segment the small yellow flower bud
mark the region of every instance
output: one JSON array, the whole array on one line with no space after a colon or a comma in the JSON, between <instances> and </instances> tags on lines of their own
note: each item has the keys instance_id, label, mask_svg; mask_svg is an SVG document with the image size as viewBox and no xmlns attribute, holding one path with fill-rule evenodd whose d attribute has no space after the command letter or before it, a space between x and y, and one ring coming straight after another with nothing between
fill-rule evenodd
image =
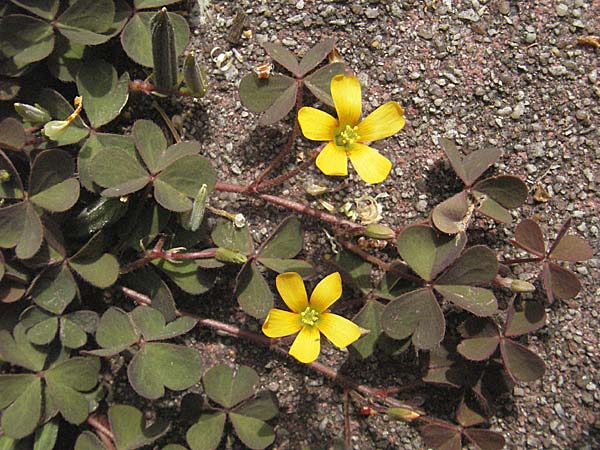
<instances>
[{"instance_id":1,"label":"small yellow flower bud","mask_svg":"<svg viewBox=\"0 0 600 450\"><path fill-rule=\"evenodd\" d=\"M240 253L230 249L224 248L218 248L216 251L216 259L222 262L226 262L240 265L247 263L247 257Z\"/></svg>"}]
</instances>

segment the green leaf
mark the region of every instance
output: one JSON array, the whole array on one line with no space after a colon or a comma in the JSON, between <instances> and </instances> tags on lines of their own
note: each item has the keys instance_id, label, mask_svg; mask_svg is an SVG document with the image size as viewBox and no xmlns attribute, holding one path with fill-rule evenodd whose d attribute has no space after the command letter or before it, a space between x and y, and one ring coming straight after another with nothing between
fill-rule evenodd
<instances>
[{"instance_id":1,"label":"green leaf","mask_svg":"<svg viewBox=\"0 0 600 450\"><path fill-rule=\"evenodd\" d=\"M0 199L22 199L24 195L24 191L21 179L16 169L8 157L0 149L0 174L4 173L0 182ZM6 120L0 124L1 127Z\"/></svg>"},{"instance_id":2,"label":"green leaf","mask_svg":"<svg viewBox=\"0 0 600 450\"><path fill-rule=\"evenodd\" d=\"M298 69L300 76L303 76L316 67L327 58L327 56L333 49L335 45L335 38L329 38L321 41L309 50L300 62Z\"/></svg>"},{"instance_id":3,"label":"green leaf","mask_svg":"<svg viewBox=\"0 0 600 450\"><path fill-rule=\"evenodd\" d=\"M126 217L126 221L124 227L126 230L130 230L127 241L130 247L138 251L143 250L142 246L148 245L166 228L171 217L171 212L166 210L161 206L153 202L148 202L143 198L138 198L135 203L131 205L131 209L138 208L141 203L141 211L139 216L130 215Z\"/></svg>"},{"instance_id":4,"label":"green leaf","mask_svg":"<svg viewBox=\"0 0 600 450\"><path fill-rule=\"evenodd\" d=\"M306 279L312 277L316 274L315 270L311 264L303 260L270 258L257 258L257 261L272 270L278 273L291 272L296 272L300 274L302 278Z\"/></svg>"},{"instance_id":5,"label":"green leaf","mask_svg":"<svg viewBox=\"0 0 600 450\"><path fill-rule=\"evenodd\" d=\"M243 77L239 86L239 90L240 100L243 106L252 112L256 113L260 113L269 109L282 95L296 84L293 78L283 75L278 74L270 76L265 79L259 79L256 74L252 73Z\"/></svg>"},{"instance_id":6,"label":"green leaf","mask_svg":"<svg viewBox=\"0 0 600 450\"><path fill-rule=\"evenodd\" d=\"M33 450L53 450L55 446L57 440L59 425L57 420L52 420L36 430L34 441L34 445Z\"/></svg>"},{"instance_id":7,"label":"green leaf","mask_svg":"<svg viewBox=\"0 0 600 450\"><path fill-rule=\"evenodd\" d=\"M499 331L496 325L492 320L488 319L471 318L461 324L460 329L463 339L457 347L457 351L466 358L473 361L483 361L488 359L497 349L500 339Z\"/></svg>"},{"instance_id":8,"label":"green leaf","mask_svg":"<svg viewBox=\"0 0 600 450\"><path fill-rule=\"evenodd\" d=\"M40 90L36 98L37 103L43 108L56 120L65 120L74 110L71 104L64 97L54 90L46 88ZM51 147L70 145L78 142L88 136L89 130L80 117L77 117L56 140L48 143Z\"/></svg>"},{"instance_id":9,"label":"green leaf","mask_svg":"<svg viewBox=\"0 0 600 450\"><path fill-rule=\"evenodd\" d=\"M0 374L0 408L5 409L22 395L36 379L36 374Z\"/></svg>"},{"instance_id":10,"label":"green leaf","mask_svg":"<svg viewBox=\"0 0 600 450\"><path fill-rule=\"evenodd\" d=\"M198 382L201 376L202 367L199 353L195 349L166 343L145 343L135 355L128 366L128 377L131 385L138 394L149 399L156 399L163 396L165 387L177 391L186 389Z\"/></svg>"},{"instance_id":11,"label":"green leaf","mask_svg":"<svg viewBox=\"0 0 600 450\"><path fill-rule=\"evenodd\" d=\"M10 116L0 121L0 148L6 148L10 150L17 151L22 149L26 142L26 137L23 125L18 121Z\"/></svg>"},{"instance_id":12,"label":"green leaf","mask_svg":"<svg viewBox=\"0 0 600 450\"><path fill-rule=\"evenodd\" d=\"M10 382L13 389L19 389L18 393L14 392L11 396L10 406L4 409L1 420L2 429L5 435L14 439L20 439L29 435L34 431L37 426L40 419L42 402L42 390L41 379L33 375L16 375L22 377L27 377L28 383L20 380L18 382L13 379ZM5 382L7 376L0 376L3 385L0 391L5 391L7 387ZM13 375L8 375L8 377L16 377Z\"/></svg>"},{"instance_id":13,"label":"green leaf","mask_svg":"<svg viewBox=\"0 0 600 450\"><path fill-rule=\"evenodd\" d=\"M190 198L195 198L202 185L206 184L208 192L211 192L215 185L216 181L216 173L206 158L196 155L188 155L180 158L173 162L160 173L154 181L154 194L157 202L166 209L177 212L182 212L190 210L193 205Z\"/></svg>"},{"instance_id":14,"label":"green leaf","mask_svg":"<svg viewBox=\"0 0 600 450\"><path fill-rule=\"evenodd\" d=\"M125 276L126 285L143 294L147 295L151 300L151 307L160 311L166 321L171 322L177 317L176 308L173 296L168 286L157 274L152 268L143 268L130 273Z\"/></svg>"},{"instance_id":15,"label":"green leaf","mask_svg":"<svg viewBox=\"0 0 600 450\"><path fill-rule=\"evenodd\" d=\"M240 228L235 226L233 222L225 219L218 219L216 225L211 234L211 237L214 243L219 247L230 249L246 255L248 255L253 252L253 241L247 226L242 227Z\"/></svg>"},{"instance_id":16,"label":"green leaf","mask_svg":"<svg viewBox=\"0 0 600 450\"><path fill-rule=\"evenodd\" d=\"M296 57L286 48L282 45L278 43L270 42L263 43L263 47L272 59L281 65L297 77L301 77L302 75L299 71L299 65Z\"/></svg>"},{"instance_id":17,"label":"green leaf","mask_svg":"<svg viewBox=\"0 0 600 450\"><path fill-rule=\"evenodd\" d=\"M55 41L53 29L47 22L28 15L16 14L4 16L0 20L0 52L5 60L3 62L4 69L0 70L0 72L10 75L10 73L23 68L29 64L46 58L53 50Z\"/></svg>"},{"instance_id":18,"label":"green leaf","mask_svg":"<svg viewBox=\"0 0 600 450\"><path fill-rule=\"evenodd\" d=\"M454 236L440 235L433 228L422 225L416 225L405 228L399 235L397 241L398 251L400 255L413 270L422 278L427 281L431 281L453 261L455 260L462 251L466 243L466 237L464 233L459 233Z\"/></svg>"},{"instance_id":19,"label":"green leaf","mask_svg":"<svg viewBox=\"0 0 600 450\"><path fill-rule=\"evenodd\" d=\"M110 122L118 116L127 102L129 94L129 75L126 71L119 79L116 71L112 65L100 59L96 59L83 65L77 76L77 88L79 93L83 98L83 107L92 127L97 128Z\"/></svg>"},{"instance_id":20,"label":"green leaf","mask_svg":"<svg viewBox=\"0 0 600 450\"><path fill-rule=\"evenodd\" d=\"M120 309L111 306L101 317L96 334L96 342L105 349L111 349L116 354L139 341L139 333L135 328L130 316Z\"/></svg>"},{"instance_id":21,"label":"green leaf","mask_svg":"<svg viewBox=\"0 0 600 450\"><path fill-rule=\"evenodd\" d=\"M155 262L156 266L162 270L174 283L184 291L193 295L199 295L205 293L213 286L216 275L210 271L206 271L198 267L193 260L180 260L175 263L162 259Z\"/></svg>"},{"instance_id":22,"label":"green leaf","mask_svg":"<svg viewBox=\"0 0 600 450\"><path fill-rule=\"evenodd\" d=\"M330 89L331 80L334 76L346 73L346 68L344 64L340 63L334 63L332 64L328 64L314 72L304 79L304 84L315 96L320 101L329 106L334 107Z\"/></svg>"},{"instance_id":23,"label":"green leaf","mask_svg":"<svg viewBox=\"0 0 600 450\"><path fill-rule=\"evenodd\" d=\"M131 316L135 324L140 331L146 341L152 341L170 339L184 334L191 330L196 325L197 320L187 316L181 317L171 322L167 326L164 316L158 310L148 306L139 306L131 312Z\"/></svg>"},{"instance_id":24,"label":"green leaf","mask_svg":"<svg viewBox=\"0 0 600 450\"><path fill-rule=\"evenodd\" d=\"M355 254L347 250L344 250L335 255L333 262L338 269L345 275L344 279L349 278L352 284L363 293L368 293L372 288L370 280L371 265L362 258Z\"/></svg>"},{"instance_id":25,"label":"green leaf","mask_svg":"<svg viewBox=\"0 0 600 450\"><path fill-rule=\"evenodd\" d=\"M76 43L69 40L61 34L55 34L56 41L53 52L46 61L49 69L53 76L64 82L75 82L77 74L83 65L84 56L86 49L85 45Z\"/></svg>"},{"instance_id":26,"label":"green leaf","mask_svg":"<svg viewBox=\"0 0 600 450\"><path fill-rule=\"evenodd\" d=\"M84 345L87 341L87 336L85 332L74 322L64 317L60 318L60 338L62 345L68 348L76 349Z\"/></svg>"},{"instance_id":27,"label":"green leaf","mask_svg":"<svg viewBox=\"0 0 600 450\"><path fill-rule=\"evenodd\" d=\"M113 22L115 11L115 6L113 0L76 0L71 2L70 6L64 11L58 19L58 26L62 25L66 25L98 33L104 33L110 28Z\"/></svg>"},{"instance_id":28,"label":"green leaf","mask_svg":"<svg viewBox=\"0 0 600 450\"><path fill-rule=\"evenodd\" d=\"M273 233L270 238L266 241L258 252L258 257L265 258L269 258L288 259L293 258L302 250L303 244L303 234L300 221L298 218L291 216L285 219L277 228Z\"/></svg>"},{"instance_id":29,"label":"green leaf","mask_svg":"<svg viewBox=\"0 0 600 450\"><path fill-rule=\"evenodd\" d=\"M284 91L262 115L259 120L259 125L271 125L285 118L295 106L299 88L299 84L296 82Z\"/></svg>"},{"instance_id":30,"label":"green leaf","mask_svg":"<svg viewBox=\"0 0 600 450\"><path fill-rule=\"evenodd\" d=\"M275 439L275 434L272 427L263 421L255 418L241 415L232 412L228 414L237 435L246 446L251 449L264 449L273 443Z\"/></svg>"},{"instance_id":31,"label":"green leaf","mask_svg":"<svg viewBox=\"0 0 600 450\"><path fill-rule=\"evenodd\" d=\"M206 394L211 400L227 408L231 408L254 395L256 386L259 381L258 374L251 368L247 366L240 366L235 373L231 368L223 364L210 368L204 375L203 382Z\"/></svg>"},{"instance_id":32,"label":"green leaf","mask_svg":"<svg viewBox=\"0 0 600 450\"><path fill-rule=\"evenodd\" d=\"M50 343L54 338L58 330L58 317L49 317L48 319L44 320L33 326L27 330L27 337L33 344L38 345L45 345Z\"/></svg>"},{"instance_id":33,"label":"green leaf","mask_svg":"<svg viewBox=\"0 0 600 450\"><path fill-rule=\"evenodd\" d=\"M75 444L75 450L106 450L99 438L93 433L89 431L85 431L79 435Z\"/></svg>"},{"instance_id":34,"label":"green leaf","mask_svg":"<svg viewBox=\"0 0 600 450\"><path fill-rule=\"evenodd\" d=\"M122 31L121 36L121 43L128 56L135 62L146 67L153 67L151 37L150 22L155 13L153 12L139 12L134 15ZM181 54L188 43L190 34L189 26L184 18L177 14L169 13L169 17L174 27L175 35L175 46L177 55Z\"/></svg>"},{"instance_id":35,"label":"green leaf","mask_svg":"<svg viewBox=\"0 0 600 450\"><path fill-rule=\"evenodd\" d=\"M443 295L444 299L465 310L466 310L479 317L486 317L494 314L498 312L498 306L497 301L492 291L482 288L470 286L454 285L436 285L434 289Z\"/></svg>"},{"instance_id":36,"label":"green leaf","mask_svg":"<svg viewBox=\"0 0 600 450\"><path fill-rule=\"evenodd\" d=\"M266 421L269 420L278 415L279 412L277 402L277 398L273 392L269 391L262 391L257 394L255 398L243 403L242 405L235 409L235 413L242 415Z\"/></svg>"},{"instance_id":37,"label":"green leaf","mask_svg":"<svg viewBox=\"0 0 600 450\"><path fill-rule=\"evenodd\" d=\"M432 291L426 287L403 295L394 300L387 305L382 315L381 324L382 328L387 335L394 339L404 339L412 334L412 342L417 350L429 350L439 345L445 335L445 320L441 309Z\"/></svg>"},{"instance_id":38,"label":"green leaf","mask_svg":"<svg viewBox=\"0 0 600 450\"><path fill-rule=\"evenodd\" d=\"M59 6L59 0L10 0L15 4L37 15L38 16L48 20L52 20L55 16L58 10Z\"/></svg>"},{"instance_id":39,"label":"green leaf","mask_svg":"<svg viewBox=\"0 0 600 450\"><path fill-rule=\"evenodd\" d=\"M365 305L353 319L352 321L364 329L369 330L369 334L368 334L352 344L352 346L359 354L363 358L367 358L374 352L378 339L382 332L381 319L385 307L382 303L375 301L368 301Z\"/></svg>"},{"instance_id":40,"label":"green leaf","mask_svg":"<svg viewBox=\"0 0 600 450\"><path fill-rule=\"evenodd\" d=\"M104 234L101 231L92 237L77 253L68 260L69 266L88 282L99 288L106 288L115 283L119 275L119 266L118 262L114 256L108 253L103 253L106 244Z\"/></svg>"},{"instance_id":41,"label":"green leaf","mask_svg":"<svg viewBox=\"0 0 600 450\"><path fill-rule=\"evenodd\" d=\"M216 450L221 440L226 419L226 414L221 412L203 414L195 424L189 428L186 434L186 441L192 450Z\"/></svg>"},{"instance_id":42,"label":"green leaf","mask_svg":"<svg viewBox=\"0 0 600 450\"><path fill-rule=\"evenodd\" d=\"M26 331L23 325L17 324L13 330L13 336L6 330L0 330L0 357L5 361L17 366L23 367L32 371L37 372L42 370L47 356L47 353L32 345L26 335Z\"/></svg>"},{"instance_id":43,"label":"green leaf","mask_svg":"<svg viewBox=\"0 0 600 450\"><path fill-rule=\"evenodd\" d=\"M100 362L98 358L84 357L77 357L68 360L54 367L46 372L45 377L48 391L48 395L53 404L57 407L61 414L69 423L78 424L83 422L87 419L89 412L89 403L86 397L79 391L87 391L93 389L96 385L98 381L98 375L100 368Z\"/></svg>"},{"instance_id":44,"label":"green leaf","mask_svg":"<svg viewBox=\"0 0 600 450\"><path fill-rule=\"evenodd\" d=\"M258 319L264 319L274 304L274 298L269 286L263 276L254 262L251 262L244 265L236 280L236 287L235 291L239 304L243 311Z\"/></svg>"},{"instance_id":45,"label":"green leaf","mask_svg":"<svg viewBox=\"0 0 600 450\"><path fill-rule=\"evenodd\" d=\"M450 268L435 281L436 285L444 284L463 285L471 285L492 282L496 276L498 271L498 262L495 252L483 245L479 245L468 248L450 267Z\"/></svg>"},{"instance_id":46,"label":"green leaf","mask_svg":"<svg viewBox=\"0 0 600 450\"><path fill-rule=\"evenodd\" d=\"M182 0L134 0L134 5L136 10L154 8L160 7L180 2Z\"/></svg>"},{"instance_id":47,"label":"green leaf","mask_svg":"<svg viewBox=\"0 0 600 450\"><path fill-rule=\"evenodd\" d=\"M50 312L60 315L72 301L78 293L77 285L69 269L65 264L60 264L62 265L50 267L33 280L31 290L31 296L36 304Z\"/></svg>"},{"instance_id":48,"label":"green leaf","mask_svg":"<svg viewBox=\"0 0 600 450\"><path fill-rule=\"evenodd\" d=\"M111 429L114 435L117 450L133 450L142 447L151 443L167 432L170 425L167 421L160 418L153 423L150 427L146 427L143 413L136 408L126 405L115 404L111 406L108 412L108 417Z\"/></svg>"},{"instance_id":49,"label":"green leaf","mask_svg":"<svg viewBox=\"0 0 600 450\"><path fill-rule=\"evenodd\" d=\"M150 181L150 176L137 160L126 151L117 147L105 149L97 153L91 161L90 167L93 181L99 185L107 188L101 194L110 197L118 197L130 194L139 190L146 186Z\"/></svg>"},{"instance_id":50,"label":"green leaf","mask_svg":"<svg viewBox=\"0 0 600 450\"><path fill-rule=\"evenodd\" d=\"M61 150L47 150L40 153L33 162L29 179L29 197L34 204L52 212L62 212L71 208L77 201L79 197L79 182L73 177L75 168L72 160L69 154Z\"/></svg>"},{"instance_id":51,"label":"green leaf","mask_svg":"<svg viewBox=\"0 0 600 450\"><path fill-rule=\"evenodd\" d=\"M0 248L11 248L16 247L16 256L20 259L27 259L33 257L41 246L43 238L43 230L41 221L30 202L23 202L0 209Z\"/></svg>"},{"instance_id":52,"label":"green leaf","mask_svg":"<svg viewBox=\"0 0 600 450\"><path fill-rule=\"evenodd\" d=\"M449 234L456 234L464 231L471 216L469 197L467 191L462 191L439 204L433 209L432 216L432 220L435 227L444 233Z\"/></svg>"},{"instance_id":53,"label":"green leaf","mask_svg":"<svg viewBox=\"0 0 600 450\"><path fill-rule=\"evenodd\" d=\"M167 141L160 127L150 120L137 120L133 126L133 136L136 147L146 166L152 174L157 174L161 169L159 163L164 156L167 148Z\"/></svg>"},{"instance_id":54,"label":"green leaf","mask_svg":"<svg viewBox=\"0 0 600 450\"><path fill-rule=\"evenodd\" d=\"M89 137L81 148L78 157L78 171L81 184L89 191L96 192L96 187L94 184L92 174L92 160L95 155L104 149L114 147L124 150L135 158L136 152L133 137L114 134L95 133Z\"/></svg>"},{"instance_id":55,"label":"green leaf","mask_svg":"<svg viewBox=\"0 0 600 450\"><path fill-rule=\"evenodd\" d=\"M502 206L509 209L515 208L523 204L527 198L528 194L528 189L524 182L519 177L508 175L500 175L502 176L491 177L478 182L473 188L473 190L490 198Z\"/></svg>"}]
</instances>

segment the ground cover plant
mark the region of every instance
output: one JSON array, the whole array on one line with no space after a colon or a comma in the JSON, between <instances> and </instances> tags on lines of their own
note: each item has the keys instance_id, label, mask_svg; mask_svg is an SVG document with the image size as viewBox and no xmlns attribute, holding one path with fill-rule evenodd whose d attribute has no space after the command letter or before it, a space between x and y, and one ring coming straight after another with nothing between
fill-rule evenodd
<instances>
[{"instance_id":1,"label":"ground cover plant","mask_svg":"<svg viewBox=\"0 0 600 450\"><path fill-rule=\"evenodd\" d=\"M569 231L573 218L566 216L559 230L545 229L538 217L521 218L518 213L531 195L522 173L504 173L497 163L512 156L490 145L466 152L451 138L437 140L459 187L447 190L422 218L380 209L379 200L390 193L377 188L398 173L385 141L403 132L409 121L400 96L374 106L356 68L341 57L337 38L327 36L297 55L275 40L262 44L263 62L243 75L237 87L242 107L256 115L257 127L280 126L284 136L246 184L229 183L211 153L210 133L182 137L180 123L184 108L210 101L210 81L203 61L193 53L185 5L175 0L106 0L44 1L12 0L0 7L0 432L0 448L45 450L67 448L76 450L282 448L280 398L261 381L265 362L230 359L208 350L226 336L247 348L262 347L276 361L286 361L295 371L324 377L338 392L342 434L314 448L356 448L350 418L380 416L400 435L405 422L420 432L419 445L452 450L469 445L482 450L504 449L508 441L496 425L497 409L517 387L544 378L545 362L526 340L547 325L549 308L558 316L583 289L571 265L594 258L589 242ZM319 203L314 206L283 188L316 167L317 178L371 192L339 210L322 197L330 189L313 183L305 192ZM356 375L378 358L399 373L366 381ZM259 231L247 212L266 215L271 206L281 212L278 219ZM239 10L228 38L234 45L243 33L245 13ZM241 55L210 52L218 68ZM406 383L402 371L413 371L418 377ZM500 250L511 244L514 259ZM447 395L448 401L435 402L435 395ZM240 214L239 201L250 206Z\"/></svg>"}]
</instances>

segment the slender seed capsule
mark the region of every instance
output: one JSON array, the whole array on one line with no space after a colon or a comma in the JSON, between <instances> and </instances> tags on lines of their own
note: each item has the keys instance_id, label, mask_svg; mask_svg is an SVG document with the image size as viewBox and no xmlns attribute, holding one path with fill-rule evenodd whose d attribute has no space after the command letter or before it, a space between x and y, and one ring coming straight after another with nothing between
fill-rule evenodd
<instances>
[{"instance_id":1,"label":"slender seed capsule","mask_svg":"<svg viewBox=\"0 0 600 450\"><path fill-rule=\"evenodd\" d=\"M14 107L17 113L25 120L34 124L40 123L44 123L48 122L52 120L52 118L48 112L43 108L39 105L32 105L21 103L15 103Z\"/></svg>"},{"instance_id":2,"label":"slender seed capsule","mask_svg":"<svg viewBox=\"0 0 600 450\"><path fill-rule=\"evenodd\" d=\"M224 248L218 248L216 251L216 258L218 261L232 263L240 265L245 264L248 260L246 256L236 251L230 249Z\"/></svg>"},{"instance_id":3,"label":"slender seed capsule","mask_svg":"<svg viewBox=\"0 0 600 450\"><path fill-rule=\"evenodd\" d=\"M184 81L191 94L196 97L202 97L206 94L208 87L205 71L204 69L200 67L196 59L193 54L189 53L185 56L183 72Z\"/></svg>"},{"instance_id":4,"label":"slender seed capsule","mask_svg":"<svg viewBox=\"0 0 600 450\"><path fill-rule=\"evenodd\" d=\"M154 69L154 83L156 87L162 90L172 90L177 84L177 58L175 46L174 29L166 9L164 7L151 19L152 48Z\"/></svg>"}]
</instances>

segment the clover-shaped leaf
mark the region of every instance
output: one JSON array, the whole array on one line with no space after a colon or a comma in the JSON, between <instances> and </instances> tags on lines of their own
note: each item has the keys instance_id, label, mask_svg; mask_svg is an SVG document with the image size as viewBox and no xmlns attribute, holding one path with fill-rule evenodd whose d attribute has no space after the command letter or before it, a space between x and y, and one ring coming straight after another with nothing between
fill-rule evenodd
<instances>
[{"instance_id":1,"label":"clover-shaped leaf","mask_svg":"<svg viewBox=\"0 0 600 450\"><path fill-rule=\"evenodd\" d=\"M204 376L203 381L206 393L209 398L220 406L217 410L202 414L198 420L187 432L186 439L192 450L215 450L221 441L227 416L229 418L238 437L249 449L264 449L274 441L275 436L273 430L265 421L274 417L278 412L276 401L273 395L268 392L262 392L255 396L255 387L258 382L258 376L254 370L245 366L240 367L236 372L224 365L219 365L208 370Z\"/></svg>"},{"instance_id":2,"label":"clover-shaped leaf","mask_svg":"<svg viewBox=\"0 0 600 450\"><path fill-rule=\"evenodd\" d=\"M59 32L71 41L81 44L88 45L99 45L109 40L112 36L111 29L115 15L115 3L110 0L76 0L63 12L56 22L56 26Z\"/></svg>"},{"instance_id":3,"label":"clover-shaped leaf","mask_svg":"<svg viewBox=\"0 0 600 450\"><path fill-rule=\"evenodd\" d=\"M111 307L101 316L96 333L96 342L103 348L100 350L95 350L90 353L102 356L111 356L119 353L128 348L139 340L140 335L129 315L119 308Z\"/></svg>"},{"instance_id":4,"label":"clover-shaped leaf","mask_svg":"<svg viewBox=\"0 0 600 450\"><path fill-rule=\"evenodd\" d=\"M374 352L377 342L382 332L381 322L383 313L385 307L382 303L372 300L367 302L363 308L359 312L352 320L355 323L364 329L370 332L352 344L352 347L359 353L362 358L367 358Z\"/></svg>"},{"instance_id":5,"label":"clover-shaped leaf","mask_svg":"<svg viewBox=\"0 0 600 450\"><path fill-rule=\"evenodd\" d=\"M253 261L244 265L236 279L236 294L241 308L247 313L257 318L262 319L267 315L269 310L273 307L274 302L274 298L269 286L257 266Z\"/></svg>"},{"instance_id":6,"label":"clover-shaped leaf","mask_svg":"<svg viewBox=\"0 0 600 450\"><path fill-rule=\"evenodd\" d=\"M20 150L26 145L26 134L23 125L15 119L11 117L8 117L0 121L0 148L16 151Z\"/></svg>"},{"instance_id":7,"label":"clover-shaped leaf","mask_svg":"<svg viewBox=\"0 0 600 450\"><path fill-rule=\"evenodd\" d=\"M539 225L533 219L526 219L519 223L515 231L515 239L510 242L534 256L531 262L542 262L541 276L543 285L550 303L556 298L563 300L567 300L576 296L581 289L581 284L575 274L552 261L580 262L592 258L593 252L589 244L579 237L567 234L571 221L570 217L563 224L554 242L547 251L543 233Z\"/></svg>"},{"instance_id":8,"label":"clover-shaped leaf","mask_svg":"<svg viewBox=\"0 0 600 450\"><path fill-rule=\"evenodd\" d=\"M85 431L78 436L75 445L75 450L106 450L100 439L93 433L89 431Z\"/></svg>"},{"instance_id":9,"label":"clover-shaped leaf","mask_svg":"<svg viewBox=\"0 0 600 450\"><path fill-rule=\"evenodd\" d=\"M118 262L114 256L108 253L104 253L104 249L106 245L104 233L99 232L92 237L75 255L68 259L68 265L84 279L93 285L99 288L106 288L115 283L119 274L119 266Z\"/></svg>"},{"instance_id":10,"label":"clover-shaped leaf","mask_svg":"<svg viewBox=\"0 0 600 450\"><path fill-rule=\"evenodd\" d=\"M194 295L199 295L204 293L212 288L216 275L214 272L205 271L197 266L193 260L181 260L174 262L162 259L163 260L155 260L155 265L164 273L180 288L185 292Z\"/></svg>"},{"instance_id":11,"label":"clover-shaped leaf","mask_svg":"<svg viewBox=\"0 0 600 450\"><path fill-rule=\"evenodd\" d=\"M462 447L462 438L465 438L479 450L501 450L505 445L505 438L499 433L486 429L469 427L465 428L457 426L447 422L438 421L425 425L419 428L422 438L427 445L439 450L460 450Z\"/></svg>"},{"instance_id":12,"label":"clover-shaped leaf","mask_svg":"<svg viewBox=\"0 0 600 450\"><path fill-rule=\"evenodd\" d=\"M29 282L29 277L26 271L13 262L5 261L0 251L0 272L3 272L0 278L0 302L5 303L12 303L18 301L25 295Z\"/></svg>"},{"instance_id":13,"label":"clover-shaped leaf","mask_svg":"<svg viewBox=\"0 0 600 450\"><path fill-rule=\"evenodd\" d=\"M146 306L140 306L131 312L131 317L138 330L140 331L146 341L150 341L170 339L188 332L196 325L197 320L187 316L181 317L171 322L167 325L164 317L162 313L156 309Z\"/></svg>"},{"instance_id":14,"label":"clover-shaped leaf","mask_svg":"<svg viewBox=\"0 0 600 450\"><path fill-rule=\"evenodd\" d=\"M152 17L156 14L153 12L136 12L126 25L121 34L121 43L128 56L135 62L146 67L153 67L153 63L151 37L151 29L150 24ZM172 13L168 13L171 22L174 28L174 33L176 53L180 55L188 43L190 34L190 30L186 20L182 16ZM151 6L143 6L145 8Z\"/></svg>"},{"instance_id":15,"label":"clover-shaped leaf","mask_svg":"<svg viewBox=\"0 0 600 450\"><path fill-rule=\"evenodd\" d=\"M128 100L129 90L129 76L126 71L119 79L116 71L112 65L100 59L97 59L82 66L77 75L77 87L79 94L84 98L83 107L92 127L97 128L108 123L118 116Z\"/></svg>"},{"instance_id":16,"label":"clover-shaped leaf","mask_svg":"<svg viewBox=\"0 0 600 450\"><path fill-rule=\"evenodd\" d=\"M483 149L475 151L464 158L462 158L454 142L445 138L441 138L440 143L454 170L464 183L468 187L472 186L475 181L500 157L502 153L499 149L491 148Z\"/></svg>"},{"instance_id":17,"label":"clover-shaped leaf","mask_svg":"<svg viewBox=\"0 0 600 450\"><path fill-rule=\"evenodd\" d=\"M30 289L30 293L35 303L39 306L52 313L59 315L62 313L75 297L79 295L77 284L71 272L65 263L56 266L52 266L39 274L33 281Z\"/></svg>"},{"instance_id":18,"label":"clover-shaped leaf","mask_svg":"<svg viewBox=\"0 0 600 450\"><path fill-rule=\"evenodd\" d=\"M20 374L16 375L0 375L0 407L3 411L1 423L4 433L8 436L15 439L19 439L31 434L37 425L41 413L42 381L34 374Z\"/></svg>"},{"instance_id":19,"label":"clover-shaped leaf","mask_svg":"<svg viewBox=\"0 0 600 450\"><path fill-rule=\"evenodd\" d=\"M169 322L174 320L177 316L176 305L171 291L168 286L152 268L143 268L125 275L126 284L136 291L146 295L151 299L151 307L156 309L161 312L165 320Z\"/></svg>"},{"instance_id":20,"label":"clover-shaped leaf","mask_svg":"<svg viewBox=\"0 0 600 450\"><path fill-rule=\"evenodd\" d=\"M219 247L236 251L244 255L250 254L254 248L253 241L247 226L239 227L229 220L219 219L211 234L211 237L214 243Z\"/></svg>"},{"instance_id":21,"label":"clover-shaped leaf","mask_svg":"<svg viewBox=\"0 0 600 450\"><path fill-rule=\"evenodd\" d=\"M116 447L116 450L134 450L144 446L148 445L166 433L170 427L170 423L162 418L158 418L152 425L147 426L142 412L136 408L128 405L116 404L110 407L108 413L108 418Z\"/></svg>"},{"instance_id":22,"label":"clover-shaped leaf","mask_svg":"<svg viewBox=\"0 0 600 450\"><path fill-rule=\"evenodd\" d=\"M40 17L45 19L52 20L55 16L58 11L60 3L59 0L10 0L15 4L27 10Z\"/></svg>"},{"instance_id":23,"label":"clover-shaped leaf","mask_svg":"<svg viewBox=\"0 0 600 450\"><path fill-rule=\"evenodd\" d=\"M53 76L64 82L75 82L77 74L84 64L83 62L86 51L86 45L76 43L57 33L54 49L51 55L46 60L49 69Z\"/></svg>"}]
</instances>

